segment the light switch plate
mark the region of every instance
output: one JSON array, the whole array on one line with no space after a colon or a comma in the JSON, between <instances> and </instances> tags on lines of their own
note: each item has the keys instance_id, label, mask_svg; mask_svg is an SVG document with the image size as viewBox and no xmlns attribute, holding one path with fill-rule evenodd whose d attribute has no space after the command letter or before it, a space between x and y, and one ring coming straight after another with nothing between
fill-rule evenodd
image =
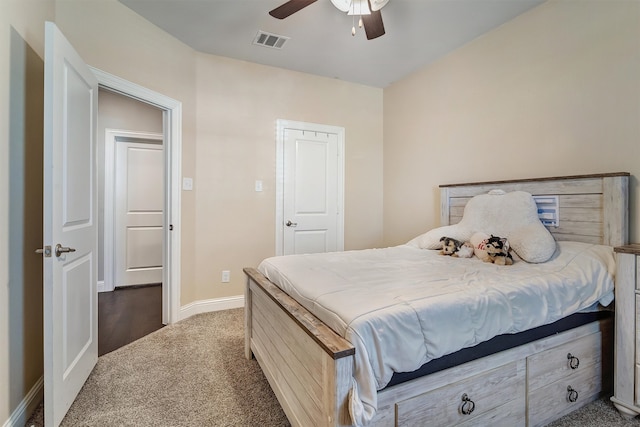
<instances>
[{"instance_id":1,"label":"light switch plate","mask_svg":"<svg viewBox=\"0 0 640 427\"><path fill-rule=\"evenodd\" d=\"M183 190L188 191L194 190L193 189L193 179L188 177L183 177Z\"/></svg>"}]
</instances>

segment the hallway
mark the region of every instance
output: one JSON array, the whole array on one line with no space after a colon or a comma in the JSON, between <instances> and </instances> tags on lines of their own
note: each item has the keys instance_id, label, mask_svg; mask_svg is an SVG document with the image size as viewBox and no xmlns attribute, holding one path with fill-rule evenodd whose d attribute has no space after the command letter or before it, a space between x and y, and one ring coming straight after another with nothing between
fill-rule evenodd
<instances>
[{"instance_id":1,"label":"hallway","mask_svg":"<svg viewBox=\"0 0 640 427\"><path fill-rule=\"evenodd\" d=\"M103 292L98 294L98 355L100 356L117 349L163 327L162 320L162 284L137 287L116 288L113 292Z\"/></svg>"}]
</instances>

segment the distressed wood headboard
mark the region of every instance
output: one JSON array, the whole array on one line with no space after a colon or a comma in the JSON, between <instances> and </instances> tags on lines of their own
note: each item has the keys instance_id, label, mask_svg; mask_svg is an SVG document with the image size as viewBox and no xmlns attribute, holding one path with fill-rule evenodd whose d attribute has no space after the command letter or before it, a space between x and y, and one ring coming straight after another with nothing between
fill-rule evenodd
<instances>
[{"instance_id":1,"label":"distressed wood headboard","mask_svg":"<svg viewBox=\"0 0 640 427\"><path fill-rule=\"evenodd\" d=\"M507 191L525 191L535 196L546 196L557 195L559 203L559 223L557 227L551 226L547 227L557 241L567 240L615 246L628 244L628 186L630 174L625 172L615 173L542 178L458 184L440 185L441 197L441 225L448 225L457 223L461 220L466 202L474 196L496 189Z\"/></svg>"}]
</instances>

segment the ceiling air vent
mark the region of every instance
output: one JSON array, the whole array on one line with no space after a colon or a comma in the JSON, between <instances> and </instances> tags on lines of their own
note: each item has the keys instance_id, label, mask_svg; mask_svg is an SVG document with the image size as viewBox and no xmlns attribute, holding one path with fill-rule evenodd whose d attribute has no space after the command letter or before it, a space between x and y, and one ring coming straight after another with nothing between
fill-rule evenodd
<instances>
[{"instance_id":1,"label":"ceiling air vent","mask_svg":"<svg viewBox=\"0 0 640 427\"><path fill-rule=\"evenodd\" d=\"M281 49L287 40L289 40L289 37L269 33L259 30L256 35L253 44L259 45L270 48Z\"/></svg>"}]
</instances>

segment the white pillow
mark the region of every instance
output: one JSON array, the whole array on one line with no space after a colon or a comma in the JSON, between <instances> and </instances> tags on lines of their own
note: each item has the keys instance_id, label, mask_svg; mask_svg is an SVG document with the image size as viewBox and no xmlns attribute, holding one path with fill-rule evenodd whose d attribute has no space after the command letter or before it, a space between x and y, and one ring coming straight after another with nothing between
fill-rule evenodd
<instances>
[{"instance_id":1,"label":"white pillow","mask_svg":"<svg viewBox=\"0 0 640 427\"><path fill-rule=\"evenodd\" d=\"M528 262L533 263L547 262L553 255L556 248L556 243L552 235L539 220L535 202L531 194L521 191L515 191L510 193L496 192L475 196L466 204L462 220L457 224L435 228L411 240L408 244L425 249L437 249L441 247L440 238L444 236L450 237L463 241L468 241L475 232L481 232L507 238L511 247L519 257Z\"/></svg>"}]
</instances>

